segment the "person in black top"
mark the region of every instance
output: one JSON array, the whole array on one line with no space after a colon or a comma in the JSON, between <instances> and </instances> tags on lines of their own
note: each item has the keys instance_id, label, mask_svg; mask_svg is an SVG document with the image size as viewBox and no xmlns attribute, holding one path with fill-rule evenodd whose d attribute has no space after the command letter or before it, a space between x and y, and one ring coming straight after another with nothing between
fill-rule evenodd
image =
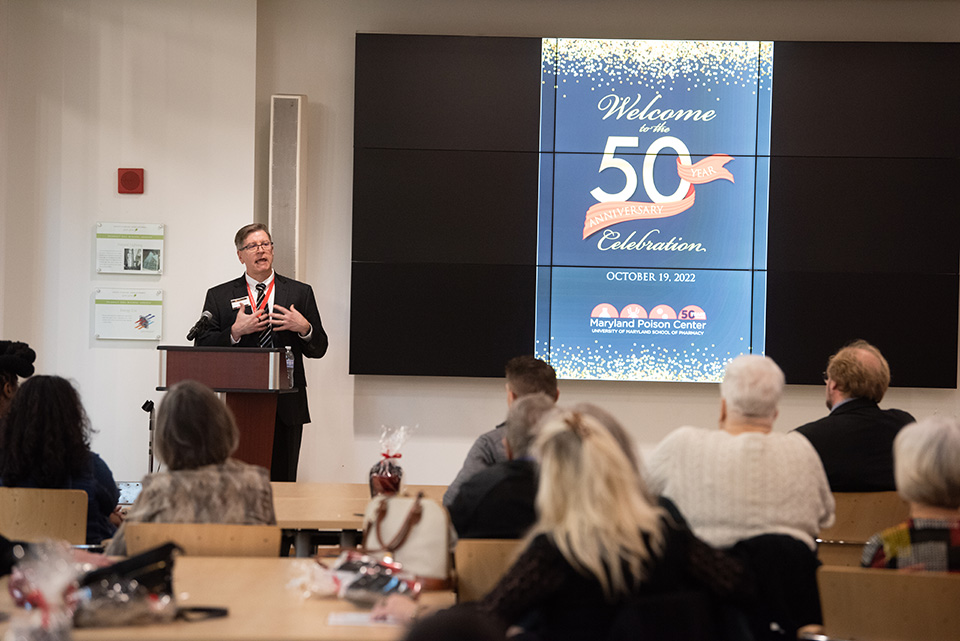
<instances>
[{"instance_id":1,"label":"person in black top","mask_svg":"<svg viewBox=\"0 0 960 641\"><path fill-rule=\"evenodd\" d=\"M10 573L13 567L19 560L19 556L17 553L17 547L23 545L10 540L0 534L0 576L5 576Z\"/></svg>"},{"instance_id":2,"label":"person in black top","mask_svg":"<svg viewBox=\"0 0 960 641\"><path fill-rule=\"evenodd\" d=\"M529 451L537 432L536 427L542 416L555 408L555 399L540 392L519 398L510 407L506 420L505 450L508 460L480 470L463 483L450 509L450 517L459 538L520 538L537 519L534 504L537 491L537 465Z\"/></svg>"},{"instance_id":3,"label":"person in black top","mask_svg":"<svg viewBox=\"0 0 960 641\"><path fill-rule=\"evenodd\" d=\"M506 382L505 387L508 410L517 399L527 395L541 393L546 395L555 401L560 397L555 371L548 363L531 355L522 355L510 359L506 364L505 371ZM508 460L505 448L506 423L502 422L493 429L480 435L468 451L462 467L443 495L443 506L450 510L462 485L469 479L480 471Z\"/></svg>"},{"instance_id":4,"label":"person in black top","mask_svg":"<svg viewBox=\"0 0 960 641\"><path fill-rule=\"evenodd\" d=\"M896 409L881 410L879 405L890 383L890 367L878 348L864 341L858 340L841 349L829 359L825 374L826 392L826 405L831 411L828 416L795 429L807 438L818 452L826 472L831 491L838 492L892 491L896 489L893 470L893 440L904 425L915 421L909 413Z\"/></svg>"},{"instance_id":5,"label":"person in black top","mask_svg":"<svg viewBox=\"0 0 960 641\"><path fill-rule=\"evenodd\" d=\"M35 352L26 343L3 340L0 344L0 420L5 415L19 387L19 378L25 378L31 376L34 372L34 363L36 356Z\"/></svg>"}]
</instances>

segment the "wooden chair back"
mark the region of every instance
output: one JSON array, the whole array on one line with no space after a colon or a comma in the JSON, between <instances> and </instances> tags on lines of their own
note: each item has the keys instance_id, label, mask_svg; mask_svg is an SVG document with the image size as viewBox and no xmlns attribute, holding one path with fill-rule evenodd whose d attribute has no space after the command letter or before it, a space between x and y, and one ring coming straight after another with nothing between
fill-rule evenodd
<instances>
[{"instance_id":1,"label":"wooden chair back","mask_svg":"<svg viewBox=\"0 0 960 641\"><path fill-rule=\"evenodd\" d=\"M86 541L88 497L84 490L21 488L0 487L0 533L10 539L34 542L45 539L55 539L64 540L74 545L83 545Z\"/></svg>"},{"instance_id":2,"label":"wooden chair back","mask_svg":"<svg viewBox=\"0 0 960 641\"><path fill-rule=\"evenodd\" d=\"M823 565L836 565L852 567L859 566L863 546L873 534L906 520L909 516L909 505L895 492L833 492L836 505L836 519L834 525L821 531L819 535L818 555Z\"/></svg>"},{"instance_id":3,"label":"wooden chair back","mask_svg":"<svg viewBox=\"0 0 960 641\"><path fill-rule=\"evenodd\" d=\"M511 539L459 539L455 547L454 558L457 580L457 598L460 603L478 600L488 593L511 566L520 549L523 540Z\"/></svg>"},{"instance_id":4,"label":"wooden chair back","mask_svg":"<svg viewBox=\"0 0 960 641\"><path fill-rule=\"evenodd\" d=\"M225 556L276 557L280 556L281 527L273 525L265 525L170 523L137 523L131 522L124 525L127 550L128 555L134 555L171 541L183 548L184 554L195 556Z\"/></svg>"},{"instance_id":5,"label":"wooden chair back","mask_svg":"<svg viewBox=\"0 0 960 641\"><path fill-rule=\"evenodd\" d=\"M828 541L823 541L818 544L818 558L824 566L830 566L849 567L853 568L861 566L861 561L863 548L863 544L859 543Z\"/></svg>"},{"instance_id":6,"label":"wooden chair back","mask_svg":"<svg viewBox=\"0 0 960 641\"><path fill-rule=\"evenodd\" d=\"M894 570L835 567L825 567L818 570L818 581L824 621L824 631L830 638L853 639L868 639L872 641L956 641L960 635L960 574L942 572L906 572Z\"/></svg>"}]
</instances>

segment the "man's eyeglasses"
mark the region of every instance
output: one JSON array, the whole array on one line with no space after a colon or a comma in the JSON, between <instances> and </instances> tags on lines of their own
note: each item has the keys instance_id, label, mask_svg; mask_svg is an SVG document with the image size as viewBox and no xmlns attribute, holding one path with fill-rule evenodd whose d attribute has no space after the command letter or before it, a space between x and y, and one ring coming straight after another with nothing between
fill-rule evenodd
<instances>
[{"instance_id":1,"label":"man's eyeglasses","mask_svg":"<svg viewBox=\"0 0 960 641\"><path fill-rule=\"evenodd\" d=\"M252 243L245 246L241 248L241 251L254 251L260 248L264 249L265 251L271 249L274 243L269 241L258 243Z\"/></svg>"}]
</instances>

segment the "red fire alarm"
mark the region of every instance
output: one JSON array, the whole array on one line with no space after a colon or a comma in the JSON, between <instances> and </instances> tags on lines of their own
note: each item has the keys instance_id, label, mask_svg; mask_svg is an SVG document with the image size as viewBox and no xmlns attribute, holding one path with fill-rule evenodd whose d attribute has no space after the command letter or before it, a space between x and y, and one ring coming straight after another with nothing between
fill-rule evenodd
<instances>
[{"instance_id":1,"label":"red fire alarm","mask_svg":"<svg viewBox=\"0 0 960 641\"><path fill-rule=\"evenodd\" d=\"M118 193L123 194L140 194L144 193L144 168L118 168Z\"/></svg>"}]
</instances>

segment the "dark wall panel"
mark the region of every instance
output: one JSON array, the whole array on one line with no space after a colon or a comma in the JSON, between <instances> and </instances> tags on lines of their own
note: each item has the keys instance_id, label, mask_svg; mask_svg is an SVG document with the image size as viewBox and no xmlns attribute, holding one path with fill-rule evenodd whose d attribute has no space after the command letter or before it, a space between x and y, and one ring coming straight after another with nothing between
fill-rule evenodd
<instances>
[{"instance_id":1,"label":"dark wall panel","mask_svg":"<svg viewBox=\"0 0 960 641\"><path fill-rule=\"evenodd\" d=\"M352 268L350 374L374 374L502 377L504 364L515 355L532 353L536 268L530 267L483 265L364 264L355 262Z\"/></svg>"},{"instance_id":2,"label":"dark wall panel","mask_svg":"<svg viewBox=\"0 0 960 641\"><path fill-rule=\"evenodd\" d=\"M769 238L768 264L770 268L797 271L942 273L956 273L960 264L960 216L954 215L956 195L943 187L954 182L960 171L960 159L846 158L812 158L776 157L771 159Z\"/></svg>"},{"instance_id":3,"label":"dark wall panel","mask_svg":"<svg viewBox=\"0 0 960 641\"><path fill-rule=\"evenodd\" d=\"M353 261L516 264L535 265L536 258L538 184L538 154L529 152L442 151L357 148L355 154L353 237Z\"/></svg>"},{"instance_id":4,"label":"dark wall panel","mask_svg":"<svg viewBox=\"0 0 960 641\"><path fill-rule=\"evenodd\" d=\"M957 158L960 152L960 83L949 79L960 61L960 43L776 42L774 52L772 155Z\"/></svg>"},{"instance_id":5,"label":"dark wall panel","mask_svg":"<svg viewBox=\"0 0 960 641\"><path fill-rule=\"evenodd\" d=\"M821 384L828 356L853 339L864 339L880 347L890 364L893 386L951 388L957 385L957 315L960 280L957 275L815 273L775 272L768 273L767 323L768 327L766 353L779 363L791 384Z\"/></svg>"},{"instance_id":6,"label":"dark wall panel","mask_svg":"<svg viewBox=\"0 0 960 641\"><path fill-rule=\"evenodd\" d=\"M357 34L356 53L355 118L355 146L424 149L508 150L537 152L539 147L540 61L541 38L512 38Z\"/></svg>"}]
</instances>

